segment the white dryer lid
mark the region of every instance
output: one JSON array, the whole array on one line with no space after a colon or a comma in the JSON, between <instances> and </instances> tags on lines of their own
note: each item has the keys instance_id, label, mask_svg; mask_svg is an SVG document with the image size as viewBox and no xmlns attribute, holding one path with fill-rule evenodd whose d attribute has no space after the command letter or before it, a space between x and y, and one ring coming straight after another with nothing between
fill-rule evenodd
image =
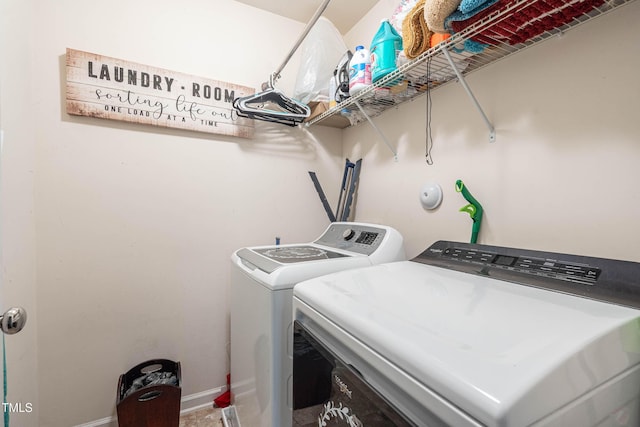
<instances>
[{"instance_id":1,"label":"white dryer lid","mask_svg":"<svg viewBox=\"0 0 640 427\"><path fill-rule=\"evenodd\" d=\"M640 311L620 306L407 261L403 261L332 274L300 283L294 289L294 296L365 344L372 350L485 425L494 426L529 425L632 366L640 363Z\"/></svg>"}]
</instances>

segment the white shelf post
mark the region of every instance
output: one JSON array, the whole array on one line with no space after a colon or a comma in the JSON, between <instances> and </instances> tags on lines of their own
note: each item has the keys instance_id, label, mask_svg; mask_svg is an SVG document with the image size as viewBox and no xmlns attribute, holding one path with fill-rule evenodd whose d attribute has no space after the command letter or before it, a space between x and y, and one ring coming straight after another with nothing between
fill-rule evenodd
<instances>
[{"instance_id":1,"label":"white shelf post","mask_svg":"<svg viewBox=\"0 0 640 427\"><path fill-rule=\"evenodd\" d=\"M397 153L391 145L383 133L371 119L361 106L358 100L354 102L369 123L379 135L380 137L394 155L394 161L398 161Z\"/></svg>"},{"instance_id":2,"label":"white shelf post","mask_svg":"<svg viewBox=\"0 0 640 427\"><path fill-rule=\"evenodd\" d=\"M453 61L449 52L444 46L441 50L448 61L456 76L458 80L461 84L474 104L476 108L480 113L488 128L490 133L489 138L490 142L494 142L496 138L495 129L494 127L487 117L482 108L470 89L462 75Z\"/></svg>"}]
</instances>

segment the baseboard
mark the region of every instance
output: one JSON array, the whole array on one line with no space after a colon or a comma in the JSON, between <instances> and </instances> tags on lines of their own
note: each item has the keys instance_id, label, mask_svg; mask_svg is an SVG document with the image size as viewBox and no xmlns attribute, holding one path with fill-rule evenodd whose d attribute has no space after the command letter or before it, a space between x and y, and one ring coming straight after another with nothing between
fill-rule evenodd
<instances>
[{"instance_id":1,"label":"baseboard","mask_svg":"<svg viewBox=\"0 0 640 427\"><path fill-rule=\"evenodd\" d=\"M181 398L181 415L196 411L208 407L213 404L213 399L224 392L226 389L225 385L217 388L204 391L185 396ZM75 427L118 427L117 421L117 417L105 417L105 418L74 426Z\"/></svg>"},{"instance_id":2,"label":"baseboard","mask_svg":"<svg viewBox=\"0 0 640 427\"><path fill-rule=\"evenodd\" d=\"M213 404L213 399L219 395L226 391L226 386L222 386L215 389L206 390L204 391L186 396L181 399L181 415L199 410L204 408L209 407Z\"/></svg>"},{"instance_id":3,"label":"baseboard","mask_svg":"<svg viewBox=\"0 0 640 427\"><path fill-rule=\"evenodd\" d=\"M118 427L117 420L115 417L107 417L101 419L82 424L80 424L73 427Z\"/></svg>"}]
</instances>

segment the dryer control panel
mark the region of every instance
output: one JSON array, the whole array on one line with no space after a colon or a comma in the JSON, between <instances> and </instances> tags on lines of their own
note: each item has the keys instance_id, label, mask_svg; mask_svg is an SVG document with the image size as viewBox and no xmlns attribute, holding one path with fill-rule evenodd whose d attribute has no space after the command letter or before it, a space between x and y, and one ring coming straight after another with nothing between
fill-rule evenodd
<instances>
[{"instance_id":1,"label":"dryer control panel","mask_svg":"<svg viewBox=\"0 0 640 427\"><path fill-rule=\"evenodd\" d=\"M640 308L640 263L567 254L513 248L445 241L437 241L412 261L494 278L521 284L528 285L633 307Z\"/></svg>"}]
</instances>

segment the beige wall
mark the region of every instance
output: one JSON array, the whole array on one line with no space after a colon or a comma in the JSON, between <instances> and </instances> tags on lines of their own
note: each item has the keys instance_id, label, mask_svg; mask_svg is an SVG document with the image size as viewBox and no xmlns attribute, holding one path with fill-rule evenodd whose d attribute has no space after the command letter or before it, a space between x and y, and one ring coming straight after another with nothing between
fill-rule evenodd
<instances>
[{"instance_id":1,"label":"beige wall","mask_svg":"<svg viewBox=\"0 0 640 427\"><path fill-rule=\"evenodd\" d=\"M398 162L369 125L363 123L344 132L344 156L363 159L356 220L386 223L396 227L404 234L409 256L414 256L438 239L468 241L471 229L470 217L457 210L468 203L454 189L455 180L461 179L486 210L478 242L640 261L640 167L640 79L636 76L640 61L639 38L640 3L635 2L553 39L469 75L467 81L497 130L497 142L489 144L487 128L460 85L453 83L432 91L433 167L425 164L426 95L373 119L398 151ZM348 45L353 46L373 36L382 17L391 15L395 1L381 0L371 13L346 35ZM443 186L444 198L441 207L434 211L425 211L419 203L419 189L430 180Z\"/></svg>"},{"instance_id":2,"label":"beige wall","mask_svg":"<svg viewBox=\"0 0 640 427\"><path fill-rule=\"evenodd\" d=\"M182 361L183 397L224 387L228 368L228 290L231 251L243 246L273 243L276 235L285 243L309 241L318 236L329 223L306 171L315 169L333 201L336 197L341 168L341 132L319 127L313 132L265 123L256 123L256 138L249 140L150 127L67 115L64 110L64 53L68 47L185 73L258 88L280 64L304 25L225 0L173 2L143 0L100 3L79 1L51 2L34 0L37 12L22 13L3 27L3 36L20 39L18 46L7 44L8 55L3 57L3 83L17 85L2 90L3 127L25 135L22 139L6 138L5 159L13 162L3 172L6 271L20 267L29 304L39 303L29 326L38 335L29 335L29 368L38 369L39 417L25 417L23 426L64 427L114 416L117 377L137 363L159 356ZM297 72L297 56L284 72L279 87L290 92ZM4 112L14 90L24 99L21 111ZM29 402L36 400L35 385L27 388ZM20 228L7 230L10 219Z\"/></svg>"}]
</instances>

